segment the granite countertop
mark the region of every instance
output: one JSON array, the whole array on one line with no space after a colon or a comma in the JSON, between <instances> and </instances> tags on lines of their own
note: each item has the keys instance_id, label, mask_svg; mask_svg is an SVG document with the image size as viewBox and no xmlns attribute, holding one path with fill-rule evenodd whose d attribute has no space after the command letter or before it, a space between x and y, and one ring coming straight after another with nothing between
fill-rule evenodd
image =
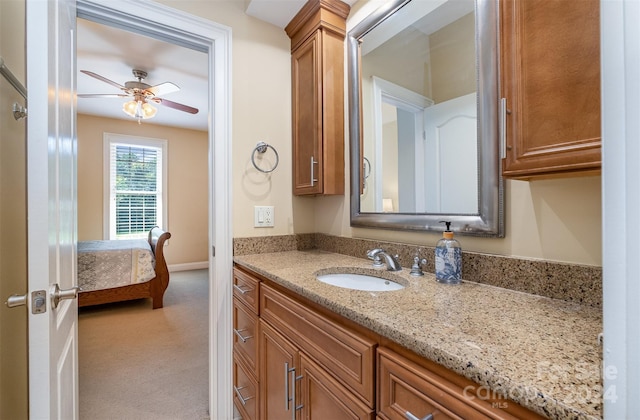
<instances>
[{"instance_id":1,"label":"granite countertop","mask_svg":"<svg viewBox=\"0 0 640 420\"><path fill-rule=\"evenodd\" d=\"M234 256L235 262L393 341L472 380L482 386L487 387L532 410L553 419L587 419L602 418L601 347L597 340L602 328L601 309L466 281L459 285L438 284L433 274L426 273L423 277L412 277L406 267L400 272L375 271L403 283L407 288L391 292L365 292L328 285L317 280L316 273L329 271L372 272L372 261L318 250L310 250Z\"/></svg>"}]
</instances>

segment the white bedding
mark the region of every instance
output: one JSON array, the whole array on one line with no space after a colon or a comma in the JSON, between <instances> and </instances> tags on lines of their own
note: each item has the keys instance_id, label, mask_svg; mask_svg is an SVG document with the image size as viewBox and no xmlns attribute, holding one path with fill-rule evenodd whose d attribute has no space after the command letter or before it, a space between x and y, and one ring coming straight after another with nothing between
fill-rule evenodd
<instances>
[{"instance_id":1,"label":"white bedding","mask_svg":"<svg viewBox=\"0 0 640 420\"><path fill-rule=\"evenodd\" d=\"M86 241L78 242L78 283L83 291L108 289L132 284L145 282L155 277L155 260L150 246L147 240L141 239L134 240L116 240Z\"/></svg>"}]
</instances>

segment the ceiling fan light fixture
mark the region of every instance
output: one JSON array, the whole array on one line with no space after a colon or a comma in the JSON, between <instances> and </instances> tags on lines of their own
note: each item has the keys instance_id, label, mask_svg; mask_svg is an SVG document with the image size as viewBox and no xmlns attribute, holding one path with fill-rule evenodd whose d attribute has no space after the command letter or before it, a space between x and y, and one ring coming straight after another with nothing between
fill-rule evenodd
<instances>
[{"instance_id":1,"label":"ceiling fan light fixture","mask_svg":"<svg viewBox=\"0 0 640 420\"><path fill-rule=\"evenodd\" d=\"M141 107L142 112L143 116L142 119L152 118L156 115L157 111L157 109L153 106L146 102L144 102Z\"/></svg>"},{"instance_id":2,"label":"ceiling fan light fixture","mask_svg":"<svg viewBox=\"0 0 640 420\"><path fill-rule=\"evenodd\" d=\"M123 111L130 116L139 120L152 118L157 114L157 109L145 101L143 100L134 100L123 103Z\"/></svg>"}]
</instances>

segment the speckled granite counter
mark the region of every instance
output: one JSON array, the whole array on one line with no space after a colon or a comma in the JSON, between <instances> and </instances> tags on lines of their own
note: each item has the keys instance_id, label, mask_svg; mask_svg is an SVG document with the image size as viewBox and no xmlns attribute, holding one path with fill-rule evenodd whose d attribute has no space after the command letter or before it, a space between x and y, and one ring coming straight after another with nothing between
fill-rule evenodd
<instances>
[{"instance_id":1,"label":"speckled granite counter","mask_svg":"<svg viewBox=\"0 0 640 420\"><path fill-rule=\"evenodd\" d=\"M325 284L316 279L315 272L335 268L347 268L353 273L373 270L369 260L321 251L310 250L234 256L234 261L299 294L400 344L405 347L511 399L532 410L553 419L590 419L602 417L601 352L598 337L602 327L601 310L595 308L471 282L464 282L458 286L438 284L433 275L427 273L422 277L411 277L408 268L394 274L382 270L380 274L395 276L407 288L391 292L368 292L345 289Z\"/></svg>"}]
</instances>

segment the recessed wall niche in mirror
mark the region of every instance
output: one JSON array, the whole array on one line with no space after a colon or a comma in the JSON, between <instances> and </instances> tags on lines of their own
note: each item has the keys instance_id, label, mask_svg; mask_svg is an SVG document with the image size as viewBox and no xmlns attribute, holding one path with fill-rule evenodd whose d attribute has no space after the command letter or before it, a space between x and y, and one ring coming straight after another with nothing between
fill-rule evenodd
<instances>
[{"instance_id":1,"label":"recessed wall niche in mirror","mask_svg":"<svg viewBox=\"0 0 640 420\"><path fill-rule=\"evenodd\" d=\"M499 167L498 108L497 4L494 0L404 0L387 2L348 33L350 131L351 151L351 226L406 230L445 230L441 220L452 221L452 230L470 235L504 237L502 186Z\"/></svg>"}]
</instances>

